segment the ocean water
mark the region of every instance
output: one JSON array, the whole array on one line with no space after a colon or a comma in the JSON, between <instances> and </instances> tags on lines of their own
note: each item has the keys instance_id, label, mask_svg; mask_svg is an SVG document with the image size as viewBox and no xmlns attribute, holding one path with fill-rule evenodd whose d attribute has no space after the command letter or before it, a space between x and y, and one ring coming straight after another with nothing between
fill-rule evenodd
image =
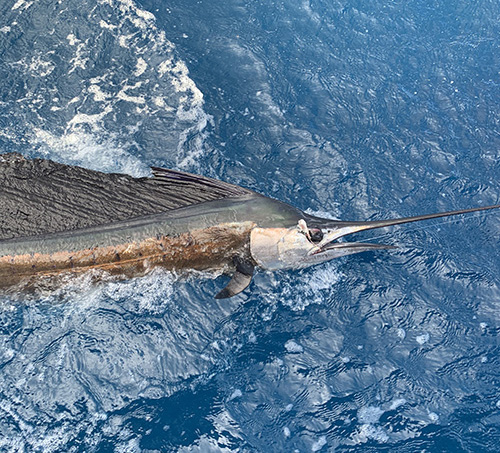
<instances>
[{"instance_id":1,"label":"ocean water","mask_svg":"<svg viewBox=\"0 0 500 453\"><path fill-rule=\"evenodd\" d=\"M500 3L491 0L387 1L285 0L281 1L93 0L3 0L0 4L0 151L43 157L100 170L147 176L151 164L181 169L227 180L314 212L349 220L378 219L500 203ZM258 272L248 291L230 300L212 298L228 279L203 273L180 275L158 270L141 279L93 283L91 274L69 279L55 292L29 297L0 297L0 452L498 452L500 441L500 213L491 212L362 234L360 238L400 246L397 250L348 257L299 272Z\"/></svg>"}]
</instances>

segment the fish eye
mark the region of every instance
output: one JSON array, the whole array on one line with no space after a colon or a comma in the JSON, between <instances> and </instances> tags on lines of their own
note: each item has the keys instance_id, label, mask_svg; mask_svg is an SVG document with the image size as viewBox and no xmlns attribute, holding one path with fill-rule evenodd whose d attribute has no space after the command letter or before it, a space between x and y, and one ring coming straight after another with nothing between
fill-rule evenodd
<instances>
[{"instance_id":1,"label":"fish eye","mask_svg":"<svg viewBox=\"0 0 500 453\"><path fill-rule=\"evenodd\" d=\"M319 229L310 229L309 232L311 241L314 243L318 243L322 241L323 239L323 232Z\"/></svg>"}]
</instances>

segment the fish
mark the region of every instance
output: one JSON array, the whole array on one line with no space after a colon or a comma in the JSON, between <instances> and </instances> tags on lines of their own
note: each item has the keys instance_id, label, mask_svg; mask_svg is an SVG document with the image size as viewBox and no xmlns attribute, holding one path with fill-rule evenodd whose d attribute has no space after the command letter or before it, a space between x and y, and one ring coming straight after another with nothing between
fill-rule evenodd
<instances>
[{"instance_id":1,"label":"fish","mask_svg":"<svg viewBox=\"0 0 500 453\"><path fill-rule=\"evenodd\" d=\"M487 210L498 209L500 204L388 220L350 221L328 219L309 214L291 205L228 182L180 171L157 167L151 167L152 176L137 178L123 174L102 172L39 158L30 159L16 153L0 154L0 203L3 213L0 219L0 288L22 288L24 283L97 269L126 278L143 275L158 267L176 271L190 270L221 271L231 276L227 284L214 296L219 299L232 297L244 291L250 284L256 268L273 271L304 268L337 258L362 252L395 249L394 245L344 241L345 237L362 231Z\"/></svg>"}]
</instances>

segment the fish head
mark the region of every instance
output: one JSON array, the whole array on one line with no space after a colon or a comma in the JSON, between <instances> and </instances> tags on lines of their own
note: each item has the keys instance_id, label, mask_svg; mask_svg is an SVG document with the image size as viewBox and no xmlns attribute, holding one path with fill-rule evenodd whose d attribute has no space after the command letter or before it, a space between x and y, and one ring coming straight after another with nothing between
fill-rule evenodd
<instances>
[{"instance_id":1,"label":"fish head","mask_svg":"<svg viewBox=\"0 0 500 453\"><path fill-rule=\"evenodd\" d=\"M255 228L251 231L250 240L250 251L253 258L259 266L268 270L289 269L297 269L304 268L340 257L356 253L372 250L396 248L390 245L347 242L337 242L338 238L357 231L336 228L328 226L323 227L317 226L309 227L304 219L300 219L296 226L289 228Z\"/></svg>"},{"instance_id":2,"label":"fish head","mask_svg":"<svg viewBox=\"0 0 500 453\"><path fill-rule=\"evenodd\" d=\"M415 222L500 208L500 204L480 207L408 217L384 220L366 221L343 221L320 218L302 213L307 220L300 219L294 227L286 228L264 228L256 227L251 231L250 240L250 252L255 262L263 268L271 270L304 268L340 257L366 251L398 248L391 245L349 242L343 242L342 237L362 231L388 227Z\"/></svg>"}]
</instances>

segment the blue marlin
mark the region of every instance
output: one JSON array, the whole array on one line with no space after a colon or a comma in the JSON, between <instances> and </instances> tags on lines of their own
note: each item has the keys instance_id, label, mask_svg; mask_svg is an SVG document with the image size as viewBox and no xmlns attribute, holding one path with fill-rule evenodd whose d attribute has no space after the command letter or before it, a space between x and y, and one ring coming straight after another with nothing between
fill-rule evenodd
<instances>
[{"instance_id":1,"label":"blue marlin","mask_svg":"<svg viewBox=\"0 0 500 453\"><path fill-rule=\"evenodd\" d=\"M269 270L305 268L340 257L362 252L397 248L392 245L343 241L346 236L362 231L498 208L494 205L396 219L369 221L346 221L327 219L308 214L288 204L223 181L179 171L152 167L152 177L139 178L118 174L108 174L42 159L27 159L17 154L0 155L0 201L4 214L0 220L0 287L21 288L23 284L67 273L77 273L96 268L127 277L144 274L158 266L173 270L193 269L204 270L223 270L233 276L215 298L230 298L248 288L256 267Z\"/></svg>"}]
</instances>

